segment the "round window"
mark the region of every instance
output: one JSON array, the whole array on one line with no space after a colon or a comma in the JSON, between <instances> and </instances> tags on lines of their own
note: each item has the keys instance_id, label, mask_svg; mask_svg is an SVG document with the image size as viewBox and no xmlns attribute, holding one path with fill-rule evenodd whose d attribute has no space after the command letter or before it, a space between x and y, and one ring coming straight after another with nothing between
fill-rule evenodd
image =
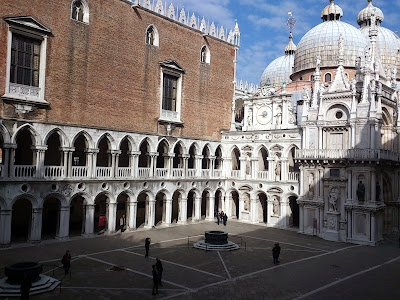
<instances>
[{"instance_id":1,"label":"round window","mask_svg":"<svg viewBox=\"0 0 400 300\"><path fill-rule=\"evenodd\" d=\"M341 119L343 116L343 112L341 111L337 111L335 116L336 116L337 119Z\"/></svg>"}]
</instances>

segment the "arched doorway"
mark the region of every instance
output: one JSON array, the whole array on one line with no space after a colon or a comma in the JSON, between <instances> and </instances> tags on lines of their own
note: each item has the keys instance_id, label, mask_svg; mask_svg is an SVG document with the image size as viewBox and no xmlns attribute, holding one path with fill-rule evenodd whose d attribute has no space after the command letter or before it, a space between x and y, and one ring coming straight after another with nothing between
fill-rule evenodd
<instances>
[{"instance_id":1,"label":"arched doorway","mask_svg":"<svg viewBox=\"0 0 400 300\"><path fill-rule=\"evenodd\" d=\"M263 223L267 223L268 221L268 213L267 206L268 208L267 202L267 198L266 194L263 193L259 193L258 196L258 222Z\"/></svg>"},{"instance_id":2,"label":"arched doorway","mask_svg":"<svg viewBox=\"0 0 400 300\"><path fill-rule=\"evenodd\" d=\"M217 212L221 212L223 209L223 198L221 190L217 190L215 193L215 200L214 211L214 215Z\"/></svg>"},{"instance_id":3,"label":"arched doorway","mask_svg":"<svg viewBox=\"0 0 400 300\"><path fill-rule=\"evenodd\" d=\"M172 198L172 216L171 223L177 223L179 220L179 213L180 215L179 207L179 203L182 197L180 192L179 191L175 191Z\"/></svg>"},{"instance_id":4,"label":"arched doorway","mask_svg":"<svg viewBox=\"0 0 400 300\"><path fill-rule=\"evenodd\" d=\"M51 239L55 238L59 230L60 207L61 204L58 198L51 197L51 198L46 199L43 205L42 218L42 239Z\"/></svg>"},{"instance_id":5,"label":"arched doorway","mask_svg":"<svg viewBox=\"0 0 400 300\"><path fill-rule=\"evenodd\" d=\"M201 211L200 216L201 214L201 219L206 219L206 218L208 214L209 200L210 198L209 193L208 191L204 191L202 194L201 207Z\"/></svg>"},{"instance_id":6,"label":"arched doorway","mask_svg":"<svg viewBox=\"0 0 400 300\"><path fill-rule=\"evenodd\" d=\"M161 225L163 221L165 218L165 208L164 201L166 198L165 194L161 192L156 195L155 214L155 226L160 225Z\"/></svg>"},{"instance_id":7,"label":"arched doorway","mask_svg":"<svg viewBox=\"0 0 400 300\"><path fill-rule=\"evenodd\" d=\"M231 218L234 219L239 219L239 195L236 191L232 191L231 194Z\"/></svg>"},{"instance_id":8,"label":"arched doorway","mask_svg":"<svg viewBox=\"0 0 400 300\"><path fill-rule=\"evenodd\" d=\"M193 220L195 216L195 208L194 201L196 196L194 192L192 191L191 190L188 194L187 203L187 220Z\"/></svg>"},{"instance_id":9,"label":"arched doorway","mask_svg":"<svg viewBox=\"0 0 400 300\"><path fill-rule=\"evenodd\" d=\"M123 193L121 193L117 198L116 217L116 222L115 231L116 231L120 230L121 222L121 218L124 218L125 222L125 231L127 227L127 221L129 216L128 207L127 203L129 198L127 194Z\"/></svg>"},{"instance_id":10,"label":"arched doorway","mask_svg":"<svg viewBox=\"0 0 400 300\"><path fill-rule=\"evenodd\" d=\"M138 228L142 228L146 225L147 221L147 217L148 197L146 193L142 193L138 195L137 202L137 208L136 223L136 227Z\"/></svg>"},{"instance_id":11,"label":"arched doorway","mask_svg":"<svg viewBox=\"0 0 400 300\"><path fill-rule=\"evenodd\" d=\"M69 231L69 235L72 236L76 236L80 235L85 232L85 222L86 214L85 199L80 195L76 195L71 201L70 210Z\"/></svg>"},{"instance_id":12,"label":"arched doorway","mask_svg":"<svg viewBox=\"0 0 400 300\"><path fill-rule=\"evenodd\" d=\"M64 176L63 157L61 149L61 145L62 145L60 136L58 132L53 132L47 140L47 150L45 151L44 166L44 174L46 178L50 179Z\"/></svg>"},{"instance_id":13,"label":"arched doorway","mask_svg":"<svg viewBox=\"0 0 400 300\"><path fill-rule=\"evenodd\" d=\"M94 233L97 234L103 233L107 230L109 217L108 216L108 198L105 194L101 194L96 197L95 202L94 223Z\"/></svg>"},{"instance_id":14,"label":"arched doorway","mask_svg":"<svg viewBox=\"0 0 400 300\"><path fill-rule=\"evenodd\" d=\"M297 197L295 196L290 196L289 199L289 209L290 207L289 216L289 226L292 227L299 227L299 206L297 202Z\"/></svg>"},{"instance_id":15,"label":"arched doorway","mask_svg":"<svg viewBox=\"0 0 400 300\"><path fill-rule=\"evenodd\" d=\"M31 201L24 198L17 200L13 205L12 210L11 233L11 242L24 242L28 241L30 237L32 217L32 206Z\"/></svg>"}]
</instances>

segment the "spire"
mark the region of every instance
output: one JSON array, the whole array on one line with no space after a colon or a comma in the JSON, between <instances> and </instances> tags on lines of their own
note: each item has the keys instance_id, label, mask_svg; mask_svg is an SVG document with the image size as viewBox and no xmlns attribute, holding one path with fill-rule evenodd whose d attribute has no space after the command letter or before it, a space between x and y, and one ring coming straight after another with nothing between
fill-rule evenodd
<instances>
[{"instance_id":1,"label":"spire","mask_svg":"<svg viewBox=\"0 0 400 300\"><path fill-rule=\"evenodd\" d=\"M285 55L291 55L295 54L295 53L297 49L296 45L293 42L293 36L291 31L289 37L289 42L285 48Z\"/></svg>"},{"instance_id":2,"label":"spire","mask_svg":"<svg viewBox=\"0 0 400 300\"><path fill-rule=\"evenodd\" d=\"M357 20L358 25L362 28L370 25L371 23L371 18L373 13L374 13L376 18L375 23L378 27L380 24L384 19L384 15L382 11L382 10L377 7L373 6L372 1L373 0L367 0L368 4L367 7L360 11L358 15Z\"/></svg>"},{"instance_id":3,"label":"spire","mask_svg":"<svg viewBox=\"0 0 400 300\"><path fill-rule=\"evenodd\" d=\"M240 46L240 32L237 20L235 20L235 27L233 33L234 38L234 42L233 44L237 46Z\"/></svg>"}]
</instances>

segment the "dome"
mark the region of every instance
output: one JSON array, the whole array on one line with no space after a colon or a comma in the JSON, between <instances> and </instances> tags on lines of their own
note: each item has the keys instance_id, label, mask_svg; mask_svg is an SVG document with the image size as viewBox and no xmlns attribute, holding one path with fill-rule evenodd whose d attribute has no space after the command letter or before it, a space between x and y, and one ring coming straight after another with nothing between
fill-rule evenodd
<instances>
[{"instance_id":1,"label":"dome","mask_svg":"<svg viewBox=\"0 0 400 300\"><path fill-rule=\"evenodd\" d=\"M334 0L330 0L330 4L328 5L322 10L321 15L321 19L325 20L323 21L334 20L340 20L340 19L343 15L343 10L338 5L334 4Z\"/></svg>"},{"instance_id":2,"label":"dome","mask_svg":"<svg viewBox=\"0 0 400 300\"><path fill-rule=\"evenodd\" d=\"M277 88L281 88L284 82L287 84L291 82L290 77L292 70L294 62L294 55L288 54L277 58L270 63L266 68L263 73L261 77L260 84L261 87L268 85Z\"/></svg>"},{"instance_id":3,"label":"dome","mask_svg":"<svg viewBox=\"0 0 400 300\"><path fill-rule=\"evenodd\" d=\"M398 58L398 52L400 49L400 39L395 33L388 29L379 25L377 28L378 32L377 41L381 62L384 69L392 69L395 65L399 71L400 69L400 61L396 58ZM367 38L369 38L369 27L365 26L360 29L363 35ZM400 74L396 75L399 79Z\"/></svg>"},{"instance_id":4,"label":"dome","mask_svg":"<svg viewBox=\"0 0 400 300\"><path fill-rule=\"evenodd\" d=\"M354 67L356 58L360 56L364 57L364 48L368 45L368 41L361 32L360 30L349 24L338 20L335 21L326 21L316 26L307 32L298 43L294 61L294 72L297 72L309 69L314 69L316 66L316 58L319 54L321 58L321 67L330 67L338 65L338 56L339 52L338 43L341 34L343 38L344 52L344 58L343 67Z\"/></svg>"},{"instance_id":5,"label":"dome","mask_svg":"<svg viewBox=\"0 0 400 300\"><path fill-rule=\"evenodd\" d=\"M369 3L367 7L360 11L357 18L357 22L361 27L362 28L369 25L371 18L372 13L375 12L375 16L378 24L382 22L384 18L383 12L378 8L373 6L372 4L372 0L368 0Z\"/></svg>"}]
</instances>

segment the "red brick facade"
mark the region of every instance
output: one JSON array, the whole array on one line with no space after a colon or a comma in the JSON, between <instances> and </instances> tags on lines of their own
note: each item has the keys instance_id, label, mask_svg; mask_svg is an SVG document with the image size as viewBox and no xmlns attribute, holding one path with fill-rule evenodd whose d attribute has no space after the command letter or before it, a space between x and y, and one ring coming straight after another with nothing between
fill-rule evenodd
<instances>
[{"instance_id":1,"label":"red brick facade","mask_svg":"<svg viewBox=\"0 0 400 300\"><path fill-rule=\"evenodd\" d=\"M179 135L192 138L219 139L219 131L229 129L231 118L231 102L233 94L233 46L209 36L204 36L198 31L141 8L133 8L127 3L120 0L103 0L87 1L90 11L90 23L86 24L71 20L71 0L50 1L30 0L4 0L1 5L0 34L0 94L4 94L6 73L8 25L3 17L31 16L50 29L52 34L47 41L45 99L51 104L49 109L37 109L22 116L24 120L68 124L80 126L99 127L127 131L134 131L152 133L163 133L157 121L160 115L161 70L159 62L174 59L183 69L181 119L184 124L181 129L173 131L172 135ZM151 23L157 28L159 35L159 47L146 45L145 40L146 29ZM0 115L4 119L20 119L13 106L1 101ZM200 62L200 51L203 45L208 45L211 55L211 64L207 65Z\"/></svg>"}]
</instances>

